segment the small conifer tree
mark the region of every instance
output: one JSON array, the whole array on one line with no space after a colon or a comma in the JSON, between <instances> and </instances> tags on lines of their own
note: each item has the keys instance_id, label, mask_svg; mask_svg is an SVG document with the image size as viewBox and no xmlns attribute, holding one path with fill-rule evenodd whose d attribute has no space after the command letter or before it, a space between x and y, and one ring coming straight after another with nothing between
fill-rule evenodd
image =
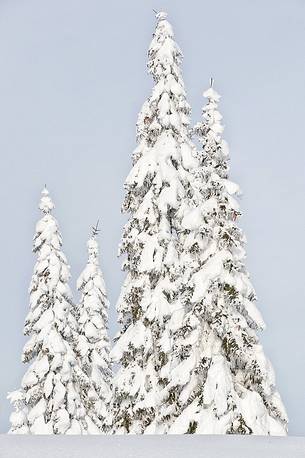
<instances>
[{"instance_id":1,"label":"small conifer tree","mask_svg":"<svg viewBox=\"0 0 305 458\"><path fill-rule=\"evenodd\" d=\"M37 224L33 245L33 250L37 257L30 286L30 310L26 318L24 332L30 338L23 348L22 361L31 364L23 377L20 390L13 392L8 396L15 408L10 417L11 425L10 433L33 434L77 434L98 433L99 431L92 418L88 416L86 407L83 401L83 394L89 391L94 399L96 395L92 390L90 381L79 366L74 352L75 332L76 328L71 291L68 283L70 276L70 270L65 256L61 249L62 241L57 222L52 213L54 206L47 189L43 190L39 207L43 215Z\"/></svg>"},{"instance_id":2,"label":"small conifer tree","mask_svg":"<svg viewBox=\"0 0 305 458\"><path fill-rule=\"evenodd\" d=\"M109 353L110 353L110 343L108 335L108 311L109 305L107 297L105 284L99 261L99 247L97 239L98 229L98 223L92 230L92 234L87 244L88 252L88 261L77 282L77 287L81 294L81 298L78 309L78 335L76 349L81 368L91 381L95 390L98 395L98 399L94 400L87 398L86 404L91 412L93 418L98 417L101 427L102 432L107 433L111 430L112 416L110 407L111 399L112 372Z\"/></svg>"}]
</instances>

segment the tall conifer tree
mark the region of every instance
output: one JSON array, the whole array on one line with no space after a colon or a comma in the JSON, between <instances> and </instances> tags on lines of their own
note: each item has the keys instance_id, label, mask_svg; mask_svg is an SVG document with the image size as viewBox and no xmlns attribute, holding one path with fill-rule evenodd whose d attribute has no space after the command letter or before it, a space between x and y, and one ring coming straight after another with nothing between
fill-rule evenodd
<instances>
[{"instance_id":1,"label":"tall conifer tree","mask_svg":"<svg viewBox=\"0 0 305 458\"><path fill-rule=\"evenodd\" d=\"M137 129L138 146L133 155L133 167L125 183L126 195L122 209L129 214L129 220L124 229L120 251L127 256L123 266L127 274L117 306L121 329L112 353L114 359L121 366L115 378L115 428L117 432L130 433L161 433L167 431L167 422L172 413L172 402L164 402L167 396L166 388L171 368L171 358L173 347L172 330L176 325L174 317L182 311L178 293L180 278L175 214L185 196L185 183L188 179L188 170L197 165L192 144L189 137L189 121L190 107L187 101L180 69L182 54L174 39L172 28L166 18L166 13L157 13L157 25L148 53L148 69L155 82L152 94L144 104L138 118Z\"/></svg>"},{"instance_id":2,"label":"tall conifer tree","mask_svg":"<svg viewBox=\"0 0 305 458\"><path fill-rule=\"evenodd\" d=\"M203 120L194 127L203 149L199 155L200 167L193 172L193 195L180 210L181 227L180 238L183 252L181 258L184 274L181 296L185 313L180 329L176 333L176 358L169 385L172 391L176 391L178 411L170 430L171 433L237 434L281 435L286 433L287 416L279 394L276 389L273 369L265 355L256 333L264 328L264 322L255 304L256 296L245 266L245 237L236 223L241 211L234 196L239 192L238 186L229 180L229 155L228 146L221 136L223 129L221 122L222 117L218 110L219 96L212 86L204 94L208 101L203 110Z\"/></svg>"}]
</instances>

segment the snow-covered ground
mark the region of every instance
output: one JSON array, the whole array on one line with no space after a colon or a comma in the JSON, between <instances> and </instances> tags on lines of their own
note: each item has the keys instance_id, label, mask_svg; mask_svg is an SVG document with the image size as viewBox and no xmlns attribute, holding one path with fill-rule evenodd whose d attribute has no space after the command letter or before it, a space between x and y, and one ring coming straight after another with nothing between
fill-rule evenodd
<instances>
[{"instance_id":1,"label":"snow-covered ground","mask_svg":"<svg viewBox=\"0 0 305 458\"><path fill-rule=\"evenodd\" d=\"M274 437L242 436L177 436L171 435L163 436L44 436L0 435L0 458L7 458L133 458L202 458L305 458L305 438L299 437Z\"/></svg>"}]
</instances>

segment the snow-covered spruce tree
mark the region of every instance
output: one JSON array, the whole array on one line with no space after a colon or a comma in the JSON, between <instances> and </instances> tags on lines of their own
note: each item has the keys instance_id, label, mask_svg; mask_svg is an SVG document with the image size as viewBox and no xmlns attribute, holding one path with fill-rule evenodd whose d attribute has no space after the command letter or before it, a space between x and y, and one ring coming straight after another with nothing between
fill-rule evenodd
<instances>
[{"instance_id":1,"label":"snow-covered spruce tree","mask_svg":"<svg viewBox=\"0 0 305 458\"><path fill-rule=\"evenodd\" d=\"M98 419L88 417L86 407L83 401L83 393L89 391L95 400L96 396L88 378L82 371L77 362L73 347L75 339L76 329L71 293L68 283L70 276L69 267L65 256L61 250L62 240L56 219L51 215L54 205L46 188L43 190L39 207L44 215L37 224L33 244L33 251L38 256L30 286L30 309L25 322L24 333L30 337L23 350L22 360L26 363L32 362L22 380L21 389L8 395L15 407L15 411L10 416L11 426L10 433L37 434L75 434L98 433L97 423Z\"/></svg>"},{"instance_id":2,"label":"snow-covered spruce tree","mask_svg":"<svg viewBox=\"0 0 305 458\"><path fill-rule=\"evenodd\" d=\"M81 293L81 299L78 308L78 335L76 347L76 351L82 369L91 381L98 395L98 399L93 401L89 398L85 401L93 417L98 417L101 424L102 432L107 433L111 430L112 418L110 406L112 393L111 389L112 381L112 372L110 360L110 343L108 335L108 311L109 305L107 297L105 284L99 262L99 246L96 238L99 231L97 226L92 228L92 234L87 243L88 253L88 261L77 282L77 288Z\"/></svg>"},{"instance_id":3,"label":"snow-covered spruce tree","mask_svg":"<svg viewBox=\"0 0 305 458\"><path fill-rule=\"evenodd\" d=\"M194 157L194 147L189 138L189 110L180 69L181 52L174 40L172 28L166 18L166 13L157 13L157 25L148 53L148 69L155 82L152 94L144 104L138 118L137 127L138 146L133 155L133 167L125 183L126 194L122 210L129 214L129 220L124 229L120 251L126 258L123 267L127 274L117 306L121 328L112 353L113 359L121 365L114 382L114 423L116 433L162 433L167 431L169 419L175 410L174 400L169 398L166 388L169 377L173 347L172 333L181 310L178 293L180 280L175 221L175 214L185 195L190 169L197 166L197 161Z\"/></svg>"},{"instance_id":4,"label":"snow-covered spruce tree","mask_svg":"<svg viewBox=\"0 0 305 458\"><path fill-rule=\"evenodd\" d=\"M181 225L180 239L183 246L184 272L184 283L182 298L185 309L183 324L176 334L176 353L179 359L171 373L170 387L179 394L179 414L170 429L170 433L237 434L284 435L287 429L287 416L279 394L276 390L274 372L257 337L257 331L264 329L264 322L255 304L256 296L245 266L245 238L235 222L240 214L239 205L233 196L239 192L239 187L228 179L229 168L228 164L229 154L227 145L221 136L223 129L221 122L222 117L218 110L219 95L212 87L203 94L208 99L203 111L203 120L195 126L194 131L202 145L202 151L199 155L201 165L194 173L193 186L195 190L187 205L180 209Z\"/></svg>"}]
</instances>

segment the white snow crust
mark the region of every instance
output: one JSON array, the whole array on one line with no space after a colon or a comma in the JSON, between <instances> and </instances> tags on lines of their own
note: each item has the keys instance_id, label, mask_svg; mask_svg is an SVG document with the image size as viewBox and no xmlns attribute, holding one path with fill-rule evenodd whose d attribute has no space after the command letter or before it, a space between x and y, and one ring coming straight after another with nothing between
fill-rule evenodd
<instances>
[{"instance_id":1,"label":"white snow crust","mask_svg":"<svg viewBox=\"0 0 305 458\"><path fill-rule=\"evenodd\" d=\"M275 437L241 436L161 436L105 436L101 437L91 436L76 436L72 438L65 436L42 437L38 435L34 438L30 436L14 436L1 435L0 440L0 456L4 458L68 458L99 458L103 457L116 458L124 458L128 457L137 458L174 458L183 458L187 456L194 458L305 458L305 438L299 437L287 437L283 438Z\"/></svg>"}]
</instances>

